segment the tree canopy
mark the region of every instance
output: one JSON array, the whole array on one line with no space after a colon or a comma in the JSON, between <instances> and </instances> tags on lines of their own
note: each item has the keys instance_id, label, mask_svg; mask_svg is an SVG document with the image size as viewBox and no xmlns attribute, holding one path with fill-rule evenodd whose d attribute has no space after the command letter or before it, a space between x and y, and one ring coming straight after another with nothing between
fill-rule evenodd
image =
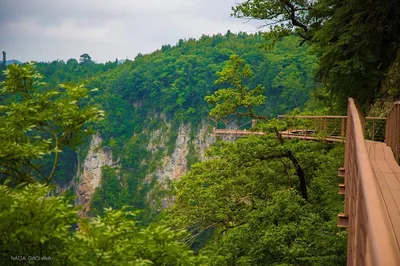
<instances>
[{"instance_id":1,"label":"tree canopy","mask_svg":"<svg viewBox=\"0 0 400 266\"><path fill-rule=\"evenodd\" d=\"M210 231L214 233L211 240L200 252L210 258L209 265L345 265L346 232L336 227L335 211L339 211L343 204L335 191L337 187L335 173L343 158L342 147L331 149L325 144L300 141L291 141L282 146L273 134L268 137L251 137L238 140L234 143L221 143L209 151L209 156L207 161L193 165L191 171L176 184L176 199L174 204L168 211L169 225L178 228L185 228L193 234L185 239L187 243L196 243L197 238ZM305 171L309 194L308 202L304 200L298 190L298 180L295 167L286 156L279 156L287 150L293 151Z\"/></svg>"},{"instance_id":2,"label":"tree canopy","mask_svg":"<svg viewBox=\"0 0 400 266\"><path fill-rule=\"evenodd\" d=\"M245 18L261 20L270 26L270 31L266 32L265 36L268 42L274 42L284 36L295 35L302 37L301 43L307 42L314 48L314 52L319 56L318 78L331 93L337 103L345 106L348 97L353 97L362 105L366 107L381 97L389 95L395 99L400 96L399 91L393 87L399 84L393 69L397 68L399 45L399 19L400 9L397 2L384 0L372 1L347 0L343 1L335 0L307 1L281 0L277 1L265 0L248 0L233 7L233 16L240 18Z\"/></svg>"},{"instance_id":3,"label":"tree canopy","mask_svg":"<svg viewBox=\"0 0 400 266\"><path fill-rule=\"evenodd\" d=\"M197 257L179 240L185 232L174 232L163 226L154 225L144 229L139 227L135 221L135 213L125 210L117 210L107 209L102 217L87 219L77 218L77 208L70 204L68 198L58 195L48 196L52 188L36 183L14 189L0 184L0 220L0 263L6 265L20 265L24 263L30 265L39 261L41 265L160 265L200 265L201 257ZM79 228L75 229L78 222Z\"/></svg>"},{"instance_id":4,"label":"tree canopy","mask_svg":"<svg viewBox=\"0 0 400 266\"><path fill-rule=\"evenodd\" d=\"M243 84L252 74L250 68L237 55L233 55L222 70L216 83L221 83L229 87L220 89L206 99L209 103L216 104L209 114L220 119L226 117L248 117L262 119L256 129L263 130L265 135L236 140L235 143L219 143L208 151L209 156L206 161L193 165L189 173L176 183L175 203L167 212L167 220L170 226L187 229L193 234L185 240L192 245L199 237L211 231L211 239L200 251L210 259L210 265L333 265L344 264L346 257L341 255L345 249L345 233L336 228L335 217L328 214L330 210L319 207L325 204L336 210L341 208L341 200L332 195L326 197L323 190L331 191L336 185L335 171L331 171L322 161L329 161L330 166L340 164L343 156L336 153L337 149L321 143L308 143L297 140L284 141L278 131L279 121L269 121L255 112L254 106L262 105L265 100L261 93L263 88L259 86L252 90ZM325 251L316 247L323 243L331 243L333 247ZM320 178L326 179L322 184Z\"/></svg>"},{"instance_id":5,"label":"tree canopy","mask_svg":"<svg viewBox=\"0 0 400 266\"><path fill-rule=\"evenodd\" d=\"M0 152L0 167L2 183L9 177L16 184L23 182L32 182L36 179L49 184L54 176L59 159L59 154L66 146L77 147L82 141L87 131L84 127L88 122L98 121L103 115L103 111L92 105L83 106L83 100L88 99L89 90L82 86L62 85L58 90L46 88L46 84L42 81L42 77L35 69L34 65L28 64L23 66L13 65L9 66L5 72L6 79L1 84L0 96L3 100L0 106L0 141L2 148ZM43 161L46 155L54 155L51 171L47 173L42 170Z\"/></svg>"},{"instance_id":6,"label":"tree canopy","mask_svg":"<svg viewBox=\"0 0 400 266\"><path fill-rule=\"evenodd\" d=\"M253 76L253 72L251 70L249 65L237 55L233 54L229 59L221 72L216 72L219 78L214 82L217 84L232 86L231 88L225 88L217 90L213 95L204 97L209 104L216 104L215 108L212 109L209 114L216 119L224 118L228 116L238 117L248 117L257 118L253 108L265 104L266 98L262 93L264 89L259 83L255 89L250 89L243 83ZM230 123L227 120L226 123Z\"/></svg>"}]
</instances>

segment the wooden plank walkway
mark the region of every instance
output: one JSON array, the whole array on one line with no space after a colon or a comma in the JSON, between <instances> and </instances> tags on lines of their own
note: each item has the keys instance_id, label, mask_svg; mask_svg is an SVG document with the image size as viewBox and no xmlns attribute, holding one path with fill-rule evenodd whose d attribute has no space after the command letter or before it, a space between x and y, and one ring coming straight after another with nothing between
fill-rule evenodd
<instances>
[{"instance_id":1,"label":"wooden plank walkway","mask_svg":"<svg viewBox=\"0 0 400 266\"><path fill-rule=\"evenodd\" d=\"M390 219L390 223L397 242L397 248L399 251L400 243L400 167L395 160L392 151L385 143L369 141L366 141L367 148L370 162L380 189L381 195L385 203L385 207Z\"/></svg>"}]
</instances>

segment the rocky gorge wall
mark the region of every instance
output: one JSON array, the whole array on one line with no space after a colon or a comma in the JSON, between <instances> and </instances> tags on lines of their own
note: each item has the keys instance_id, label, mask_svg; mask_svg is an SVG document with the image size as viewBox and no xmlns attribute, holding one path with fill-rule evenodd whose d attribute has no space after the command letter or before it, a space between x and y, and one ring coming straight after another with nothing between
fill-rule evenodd
<instances>
[{"instance_id":1,"label":"rocky gorge wall","mask_svg":"<svg viewBox=\"0 0 400 266\"><path fill-rule=\"evenodd\" d=\"M100 185L101 181L102 171L102 167L107 165L109 166L113 166L113 157L111 151L108 150L101 146L102 139L98 133L94 135L93 134L90 144L88 153L83 163L83 169L82 174L79 166L77 175L78 177L78 183L75 191L77 196L76 201L77 204L83 205L82 213L87 213L90 209L90 202L96 188Z\"/></svg>"},{"instance_id":2,"label":"rocky gorge wall","mask_svg":"<svg viewBox=\"0 0 400 266\"><path fill-rule=\"evenodd\" d=\"M167 121L163 115L157 116L163 124L160 128L152 131L148 130L143 132L143 134L149 134L149 140L147 146L147 150L151 153L150 160L158 160L156 168L148 171L143 182L148 184L156 180L154 189L168 189L168 185L172 181L178 179L187 172L189 168L188 161L189 156L194 156L200 160L205 160L205 152L215 140L212 134L212 128L206 121L202 121L197 127L193 127L190 123L184 123L180 124L176 132L177 136L173 146L172 152L168 152L167 143L172 139L172 128L171 123ZM83 162L77 173L78 181L76 184L75 192L77 197L76 203L80 204L84 206L82 213L85 214L90 210L90 202L95 191L101 184L102 166L111 166L115 168L119 167L111 151L101 145L102 139L98 133L93 135L90 144L88 153ZM171 200L164 198L162 205L163 207L168 206ZM152 201L151 191L146 199L150 202ZM144 161L141 163L150 163ZM157 152L159 154L156 159Z\"/></svg>"},{"instance_id":3,"label":"rocky gorge wall","mask_svg":"<svg viewBox=\"0 0 400 266\"><path fill-rule=\"evenodd\" d=\"M150 152L155 153L159 149L165 149L164 154L160 164L155 171L147 173L146 180L148 182L154 179L161 185L169 181L176 180L178 179L188 171L188 156L194 155L200 160L204 160L205 156L205 152L215 140L214 136L212 134L211 128L207 122L202 121L197 128L197 132L192 135L192 130L196 130L190 123L184 124L180 124L178 130L173 152L169 155L165 148L166 143L170 137L171 125L166 123L167 130L165 136L158 131L150 132L150 139L148 147ZM191 151L190 147L194 147L193 151ZM190 152L194 152L194 154L189 154Z\"/></svg>"}]
</instances>

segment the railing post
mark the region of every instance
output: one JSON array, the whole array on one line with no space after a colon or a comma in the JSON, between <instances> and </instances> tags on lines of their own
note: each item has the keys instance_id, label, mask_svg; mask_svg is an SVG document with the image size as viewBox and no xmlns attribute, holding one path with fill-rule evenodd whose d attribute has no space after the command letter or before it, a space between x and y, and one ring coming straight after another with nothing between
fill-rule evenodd
<instances>
[{"instance_id":1,"label":"railing post","mask_svg":"<svg viewBox=\"0 0 400 266\"><path fill-rule=\"evenodd\" d=\"M397 161L399 162L400 152L400 102L398 103L397 104L397 109L395 112L396 128L394 132L395 137L397 146L397 148L395 156ZM397 135L396 133L397 131Z\"/></svg>"},{"instance_id":2,"label":"railing post","mask_svg":"<svg viewBox=\"0 0 400 266\"><path fill-rule=\"evenodd\" d=\"M341 136L342 138L345 137L345 120L343 117L341 120Z\"/></svg>"},{"instance_id":3,"label":"railing post","mask_svg":"<svg viewBox=\"0 0 400 266\"><path fill-rule=\"evenodd\" d=\"M372 139L374 142L375 130L375 119L372 119Z\"/></svg>"},{"instance_id":4,"label":"railing post","mask_svg":"<svg viewBox=\"0 0 400 266\"><path fill-rule=\"evenodd\" d=\"M394 113L395 126L396 125L394 130L393 133L395 141L395 146L394 144L395 150L395 157L397 162L399 162L400 152L400 103L399 101L396 105Z\"/></svg>"},{"instance_id":5,"label":"railing post","mask_svg":"<svg viewBox=\"0 0 400 266\"><path fill-rule=\"evenodd\" d=\"M397 101L393 106L388 116L387 117L386 128L385 141L386 145L390 147L391 148L395 158L398 163L400 163L400 101Z\"/></svg>"}]
</instances>

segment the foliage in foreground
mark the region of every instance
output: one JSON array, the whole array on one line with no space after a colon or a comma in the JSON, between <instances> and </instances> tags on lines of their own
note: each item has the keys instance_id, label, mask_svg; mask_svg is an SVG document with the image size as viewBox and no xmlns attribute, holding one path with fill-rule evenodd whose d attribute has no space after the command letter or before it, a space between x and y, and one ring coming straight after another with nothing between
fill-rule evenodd
<instances>
[{"instance_id":1,"label":"foliage in foreground","mask_svg":"<svg viewBox=\"0 0 400 266\"><path fill-rule=\"evenodd\" d=\"M84 105L84 100L89 97L89 90L82 86L62 85L56 89L50 89L42 81L43 77L36 71L34 65L28 64L23 66L13 65L9 66L5 72L6 80L0 84L0 142L1 146L0 155L0 182L3 183L5 179L11 179L15 185L16 183L40 181L49 184L55 175L61 152L67 147L73 148L79 146L87 132L83 128L89 122L98 121L104 113L93 105ZM45 160L52 162L47 164L48 168L44 169Z\"/></svg>"},{"instance_id":2,"label":"foliage in foreground","mask_svg":"<svg viewBox=\"0 0 400 266\"><path fill-rule=\"evenodd\" d=\"M176 202L167 212L169 225L189 230L192 234L185 241L190 244L196 241L197 237L210 230L214 230L213 238L200 252L209 259L209 265L344 265L346 260L346 231L336 228L336 215L344 205L336 192L337 186L336 172L342 161L343 146L332 148L325 144L300 141L287 141L283 146L272 135L268 137L252 137L238 140L234 143L220 143L209 152L208 160L194 165L189 173L176 184ZM304 200L297 190L299 185L295 170L289 159L283 156L286 150L292 150L306 174L309 201Z\"/></svg>"},{"instance_id":3,"label":"foliage in foreground","mask_svg":"<svg viewBox=\"0 0 400 266\"><path fill-rule=\"evenodd\" d=\"M31 265L119 265L199 265L200 257L195 257L188 247L177 240L183 237L184 232L174 232L162 226L153 225L143 229L136 224L133 213L128 211L107 209L103 217L84 219L77 218L77 209L68 203L68 199L62 196L51 196L49 187L36 183L13 189L3 185L0 186L0 264L13 265L21 265L21 262ZM28 260L29 256L52 258L49 260ZM25 260L11 260L18 256L25 257Z\"/></svg>"}]
</instances>

